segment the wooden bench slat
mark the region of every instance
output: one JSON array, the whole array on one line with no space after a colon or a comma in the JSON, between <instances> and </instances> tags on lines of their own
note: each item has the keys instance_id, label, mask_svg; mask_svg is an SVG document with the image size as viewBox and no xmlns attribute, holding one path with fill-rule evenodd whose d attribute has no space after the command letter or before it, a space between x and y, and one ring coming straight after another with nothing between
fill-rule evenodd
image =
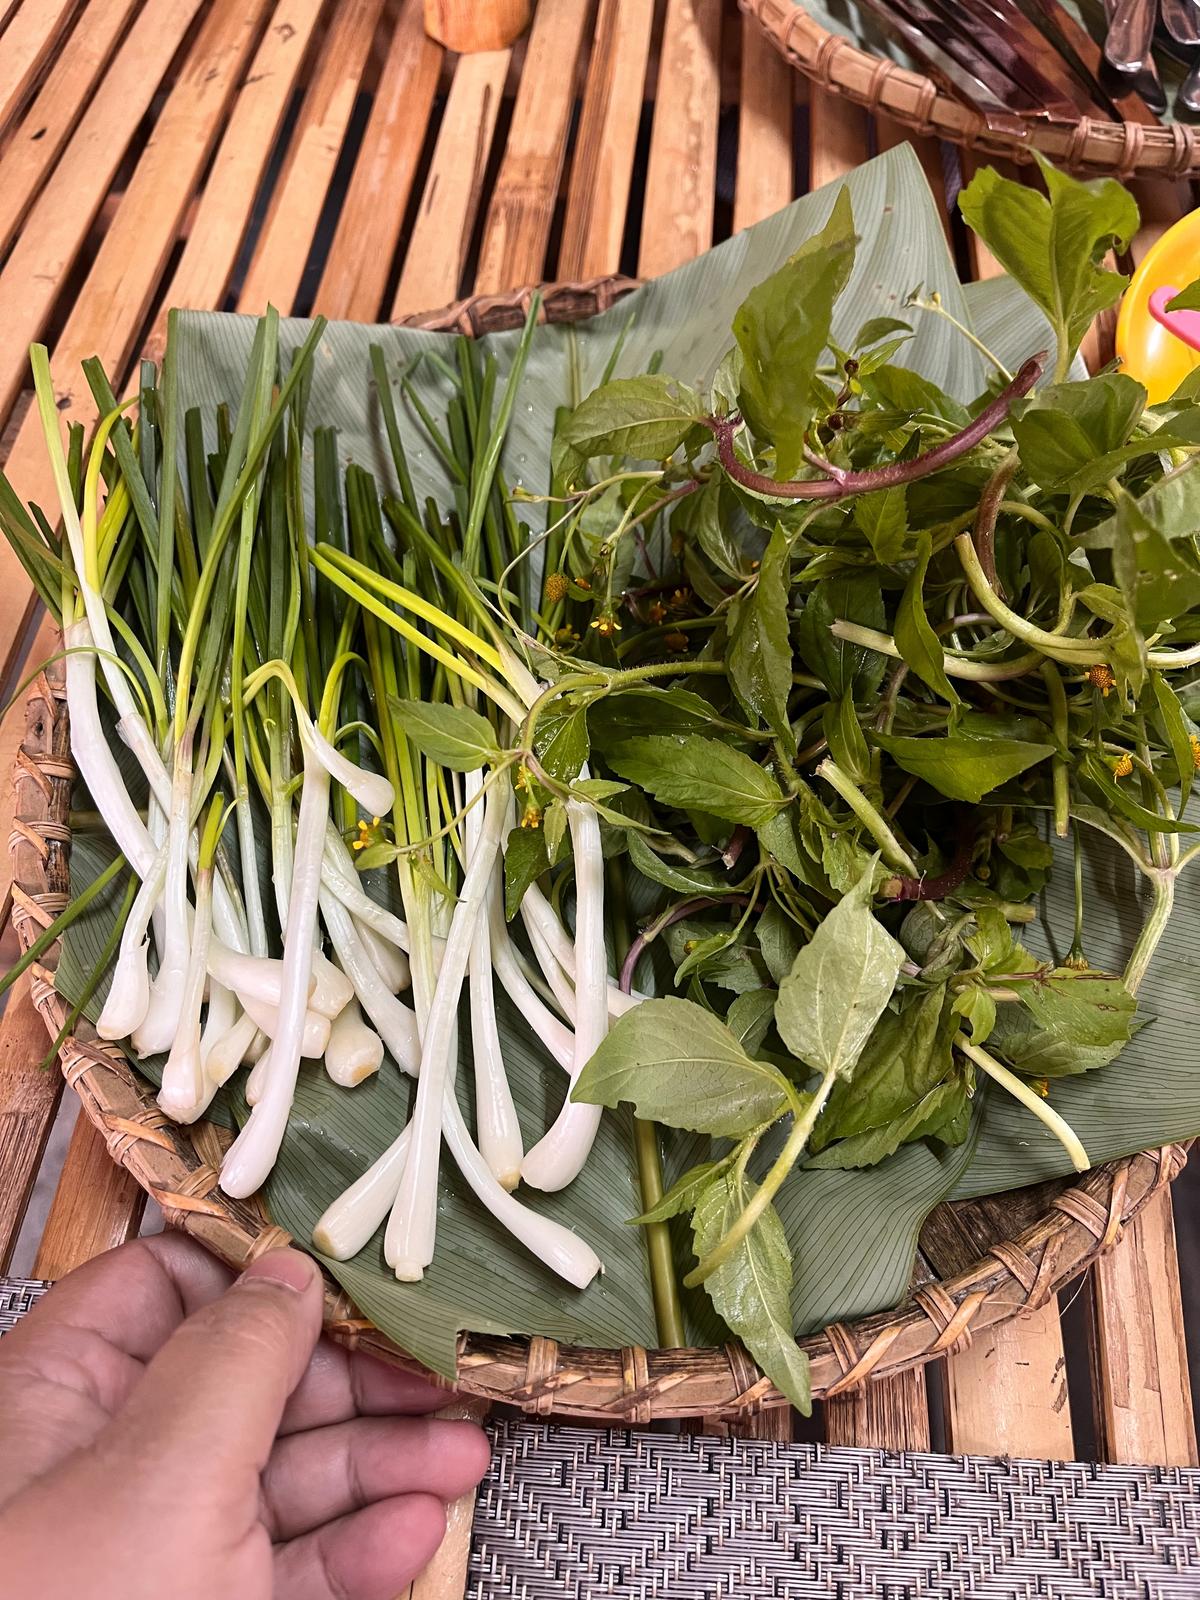
<instances>
[{"instance_id":1,"label":"wooden bench slat","mask_svg":"<svg viewBox=\"0 0 1200 1600\"><path fill-rule=\"evenodd\" d=\"M321 47L289 145L283 170L271 199L267 219L238 299L238 310L259 315L270 302L286 313L292 309L354 108L382 9L383 0L339 0Z\"/></svg>"},{"instance_id":2,"label":"wooden bench slat","mask_svg":"<svg viewBox=\"0 0 1200 1600\"><path fill-rule=\"evenodd\" d=\"M0 131L17 112L24 97L53 48L77 4L77 0L26 0L5 27L0 48Z\"/></svg>"},{"instance_id":3,"label":"wooden bench slat","mask_svg":"<svg viewBox=\"0 0 1200 1600\"><path fill-rule=\"evenodd\" d=\"M11 990L4 1013L0 1020L0 1274L7 1271L63 1090L63 1078L57 1069L42 1071L39 1065L49 1046L47 1030L31 999L27 978L22 980Z\"/></svg>"},{"instance_id":4,"label":"wooden bench slat","mask_svg":"<svg viewBox=\"0 0 1200 1600\"><path fill-rule=\"evenodd\" d=\"M161 356L166 330L166 311L174 307L217 310L223 303L252 212L252 208L325 0L280 0L240 87L192 221L188 238L163 300L146 352L155 360Z\"/></svg>"},{"instance_id":5,"label":"wooden bench slat","mask_svg":"<svg viewBox=\"0 0 1200 1600\"><path fill-rule=\"evenodd\" d=\"M668 0L652 127L638 268L641 277L655 277L701 254L713 241L716 155L720 99L719 63L722 15L721 0Z\"/></svg>"},{"instance_id":6,"label":"wooden bench slat","mask_svg":"<svg viewBox=\"0 0 1200 1600\"><path fill-rule=\"evenodd\" d=\"M869 158L869 124L867 114L862 108L838 95L811 84L809 88L809 136L810 188L815 189L842 176Z\"/></svg>"},{"instance_id":7,"label":"wooden bench slat","mask_svg":"<svg viewBox=\"0 0 1200 1600\"><path fill-rule=\"evenodd\" d=\"M446 305L457 297L466 253L482 193L482 187L511 54L508 50L465 55L457 61L430 167L391 310L393 319Z\"/></svg>"},{"instance_id":8,"label":"wooden bench slat","mask_svg":"<svg viewBox=\"0 0 1200 1600\"><path fill-rule=\"evenodd\" d=\"M949 239L951 230L949 213L945 205L946 187L946 176L939 143L934 139L916 137L910 130L886 117L876 116L875 123L877 149L882 153L902 144L908 143L917 155L939 208L944 228Z\"/></svg>"},{"instance_id":9,"label":"wooden bench slat","mask_svg":"<svg viewBox=\"0 0 1200 1600\"><path fill-rule=\"evenodd\" d=\"M137 1235L145 1206L146 1194L127 1170L112 1159L102 1135L82 1110L76 1119L60 1179L55 1191L35 1260L33 1276L53 1279Z\"/></svg>"},{"instance_id":10,"label":"wooden bench slat","mask_svg":"<svg viewBox=\"0 0 1200 1600\"><path fill-rule=\"evenodd\" d=\"M128 143L139 126L202 0L160 0L139 15L67 146L51 179L43 188L0 275L0 423L7 416L27 370L27 347L40 336L56 299L63 276L71 268L108 191ZM0 606L0 639L12 638L7 628L8 586Z\"/></svg>"},{"instance_id":11,"label":"wooden bench slat","mask_svg":"<svg viewBox=\"0 0 1200 1600\"><path fill-rule=\"evenodd\" d=\"M795 75L752 16L743 13L737 169L732 221L733 232L737 232L785 207L795 195L793 165Z\"/></svg>"},{"instance_id":12,"label":"wooden bench slat","mask_svg":"<svg viewBox=\"0 0 1200 1600\"><path fill-rule=\"evenodd\" d=\"M591 0L556 0L556 4L538 6L529 38L506 145L486 217L475 285L477 292L493 293L541 281L575 96L579 60L591 8Z\"/></svg>"},{"instance_id":13,"label":"wooden bench slat","mask_svg":"<svg viewBox=\"0 0 1200 1600\"><path fill-rule=\"evenodd\" d=\"M395 252L425 138L444 53L424 32L422 0L407 0L394 30L367 126L314 303L314 310L332 318L373 321L380 315Z\"/></svg>"},{"instance_id":14,"label":"wooden bench slat","mask_svg":"<svg viewBox=\"0 0 1200 1600\"><path fill-rule=\"evenodd\" d=\"M256 39L270 0L218 0L206 18L159 116L154 139L147 144L112 223L55 346L52 359L56 394L64 426L71 419L93 424L96 412L80 364L98 353L118 386L150 309L187 205L220 129L223 116ZM54 491L37 412L31 408L20 427L8 461L7 472L21 498L53 508ZM9 650L33 604L32 594L13 553L0 550L0 649ZM2 619L11 616L18 625L6 636Z\"/></svg>"},{"instance_id":15,"label":"wooden bench slat","mask_svg":"<svg viewBox=\"0 0 1200 1600\"><path fill-rule=\"evenodd\" d=\"M570 173L557 276L570 282L619 271L654 18L654 0L600 0Z\"/></svg>"},{"instance_id":16,"label":"wooden bench slat","mask_svg":"<svg viewBox=\"0 0 1200 1600\"><path fill-rule=\"evenodd\" d=\"M24 217L73 130L138 0L96 0L88 7L66 48L60 50L44 84L0 155L0 257L9 248Z\"/></svg>"},{"instance_id":17,"label":"wooden bench slat","mask_svg":"<svg viewBox=\"0 0 1200 1600\"><path fill-rule=\"evenodd\" d=\"M1035 1312L1021 1315L979 1336L968 1350L947 1359L946 1368L948 1448L962 1453L1015 1455L1049 1459L1072 1459L1075 1450L1068 1397L1064 1349L1057 1300L1052 1300Z\"/></svg>"},{"instance_id":18,"label":"wooden bench slat","mask_svg":"<svg viewBox=\"0 0 1200 1600\"><path fill-rule=\"evenodd\" d=\"M1198 1463L1171 1197L1168 1190L1153 1197L1129 1226L1123 1239L1093 1267L1097 1420L1100 1457L1108 1461L1195 1467Z\"/></svg>"}]
</instances>

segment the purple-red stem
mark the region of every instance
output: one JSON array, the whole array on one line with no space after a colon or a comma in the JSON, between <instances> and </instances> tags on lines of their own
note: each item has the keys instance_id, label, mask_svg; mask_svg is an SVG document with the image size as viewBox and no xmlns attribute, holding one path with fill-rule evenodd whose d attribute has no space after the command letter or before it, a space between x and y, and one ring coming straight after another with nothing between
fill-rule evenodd
<instances>
[{"instance_id":1,"label":"purple-red stem","mask_svg":"<svg viewBox=\"0 0 1200 1600\"><path fill-rule=\"evenodd\" d=\"M1047 352L1042 352L1025 362L1007 386L990 402L966 428L915 458L861 471L845 471L829 477L779 482L767 475L755 472L738 460L733 443L740 417L703 419L715 436L720 464L730 478L750 491L775 498L833 500L904 484L937 472L974 448L1006 418L1013 401L1028 394L1042 374Z\"/></svg>"},{"instance_id":2,"label":"purple-red stem","mask_svg":"<svg viewBox=\"0 0 1200 1600\"><path fill-rule=\"evenodd\" d=\"M622 965L619 981L619 989L626 994L630 994L637 962L649 944L667 928L695 911L723 905L745 907L751 904L751 897L744 895L731 895L720 897L699 896L681 903L637 935L631 944Z\"/></svg>"}]
</instances>

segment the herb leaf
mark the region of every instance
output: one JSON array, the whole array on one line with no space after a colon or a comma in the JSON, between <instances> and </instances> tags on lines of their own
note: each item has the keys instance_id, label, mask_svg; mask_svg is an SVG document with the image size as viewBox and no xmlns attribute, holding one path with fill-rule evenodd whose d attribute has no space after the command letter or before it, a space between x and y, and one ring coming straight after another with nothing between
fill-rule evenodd
<instances>
[{"instance_id":1,"label":"herb leaf","mask_svg":"<svg viewBox=\"0 0 1200 1600\"><path fill-rule=\"evenodd\" d=\"M611 1107L625 1100L633 1104L638 1116L673 1127L737 1138L777 1119L791 1103L791 1087L777 1068L749 1056L721 1021L694 1002L672 998L645 1000L617 1021L582 1072L571 1095L574 1100Z\"/></svg>"},{"instance_id":2,"label":"herb leaf","mask_svg":"<svg viewBox=\"0 0 1200 1600\"><path fill-rule=\"evenodd\" d=\"M803 462L805 435L813 414L812 387L817 365L828 343L834 303L848 280L854 259L855 239L849 191L844 187L839 192L829 219L822 231L802 245L782 268L752 290L733 318L733 332L743 356L740 397L742 408L755 434L776 444L776 476L781 480L792 479Z\"/></svg>"},{"instance_id":3,"label":"herb leaf","mask_svg":"<svg viewBox=\"0 0 1200 1600\"><path fill-rule=\"evenodd\" d=\"M467 772L476 770L500 755L496 735L486 718L470 708L412 700L390 699L391 710L399 729L423 755L454 771Z\"/></svg>"},{"instance_id":4,"label":"herb leaf","mask_svg":"<svg viewBox=\"0 0 1200 1600\"><path fill-rule=\"evenodd\" d=\"M959 704L959 697L945 672L943 651L937 635L928 620L924 599L924 585L932 550L930 534L922 534L918 547L918 556L898 608L894 637L902 657L909 667L940 696L954 705Z\"/></svg>"},{"instance_id":5,"label":"herb leaf","mask_svg":"<svg viewBox=\"0 0 1200 1600\"><path fill-rule=\"evenodd\" d=\"M787 1047L801 1060L821 1074L844 1074L854 1066L893 991L906 955L901 945L879 924L870 907L875 864L873 860L861 879L823 919L810 942L801 949L781 986L775 1013L776 1024Z\"/></svg>"},{"instance_id":6,"label":"herb leaf","mask_svg":"<svg viewBox=\"0 0 1200 1600\"><path fill-rule=\"evenodd\" d=\"M979 738L961 734L929 737L875 734L871 739L905 771L924 780L941 793L952 799L977 803L988 793L1055 753L1052 745L1001 737Z\"/></svg>"},{"instance_id":7,"label":"herb leaf","mask_svg":"<svg viewBox=\"0 0 1200 1600\"><path fill-rule=\"evenodd\" d=\"M780 1219L773 1206L768 1206L741 1244L706 1280L705 1286L717 1310L733 1333L740 1338L772 1381L805 1416L812 1413L809 1361L795 1342L790 1304L793 1271L791 1251ZM753 1195L755 1186L747 1179L726 1170L713 1178L702 1191L692 1217L695 1251L702 1260L720 1243Z\"/></svg>"},{"instance_id":8,"label":"herb leaf","mask_svg":"<svg viewBox=\"0 0 1200 1600\"><path fill-rule=\"evenodd\" d=\"M642 787L664 805L699 810L729 822L759 826L770 820L787 802L774 778L747 756L720 741L694 736L650 736L629 739L614 747L609 756L610 765L624 777Z\"/></svg>"},{"instance_id":9,"label":"herb leaf","mask_svg":"<svg viewBox=\"0 0 1200 1600\"><path fill-rule=\"evenodd\" d=\"M792 685L792 649L789 637L788 602L790 547L785 529L778 525L766 548L754 589L734 602L730 609L728 666L738 699L750 716L762 719L794 751L794 744L786 710Z\"/></svg>"}]
</instances>

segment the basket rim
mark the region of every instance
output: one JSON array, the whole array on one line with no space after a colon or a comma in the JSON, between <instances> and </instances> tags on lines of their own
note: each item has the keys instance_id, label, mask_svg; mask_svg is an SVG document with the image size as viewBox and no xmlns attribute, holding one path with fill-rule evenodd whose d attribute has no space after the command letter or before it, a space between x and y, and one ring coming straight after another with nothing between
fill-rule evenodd
<instances>
[{"instance_id":1,"label":"basket rim","mask_svg":"<svg viewBox=\"0 0 1200 1600\"><path fill-rule=\"evenodd\" d=\"M948 1279L922 1284L897 1308L824 1328L799 1340L810 1359L814 1398L827 1398L965 1347L975 1333L1038 1307L1120 1237L1124 1227L1152 1195L1171 1181L1187 1160L1187 1145L1173 1144L1098 1167L1056 1197L1043 1215ZM739 1344L679 1350L563 1346L540 1336L459 1335L456 1390L483 1400L511 1404L537 1414L645 1424L656 1418L706 1417L732 1421L787 1402ZM202 1121L189 1130L168 1120L119 1047L100 1040L85 1024L59 1048L60 1067L112 1156L162 1208L168 1224L189 1232L235 1269L290 1239L256 1203L232 1201L218 1190L220 1150L215 1130ZM12 920L24 949L67 903L71 792L76 772L71 759L62 661L40 672L27 695L25 736L16 756L14 825L9 844L12 872ZM528 314L532 288L501 295L470 296L441 311L404 319L410 325L478 334L490 327L514 327ZM325 1328L334 1340L414 1370L421 1365L380 1332L326 1273ZM545 321L570 321L604 309L637 286L633 279L615 276L545 287L539 313ZM66 1021L67 1007L53 985L56 949L31 971L31 996L53 1040Z\"/></svg>"},{"instance_id":2,"label":"basket rim","mask_svg":"<svg viewBox=\"0 0 1200 1600\"><path fill-rule=\"evenodd\" d=\"M1071 171L1115 176L1180 179L1200 171L1200 129L1183 123L1147 124L1082 117L1074 124L1030 124L1021 133L1011 134L989 128L980 113L948 94L931 76L870 52L847 36L830 32L807 11L800 0L739 0L740 8L754 19L774 47L792 66L824 88L899 123L921 136L947 140L980 155L1030 163L1036 150Z\"/></svg>"}]
</instances>

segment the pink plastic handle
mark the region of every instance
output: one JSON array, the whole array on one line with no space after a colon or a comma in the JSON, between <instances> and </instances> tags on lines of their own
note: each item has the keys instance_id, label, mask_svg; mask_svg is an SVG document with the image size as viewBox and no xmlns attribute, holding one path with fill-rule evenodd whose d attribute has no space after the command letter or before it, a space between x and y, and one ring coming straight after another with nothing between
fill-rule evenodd
<instances>
[{"instance_id":1,"label":"pink plastic handle","mask_svg":"<svg viewBox=\"0 0 1200 1600\"><path fill-rule=\"evenodd\" d=\"M1167 305L1180 291L1174 286L1164 286L1154 291L1149 298L1149 310L1154 319L1171 334L1195 350L1200 351L1200 312L1191 310L1167 311Z\"/></svg>"}]
</instances>

